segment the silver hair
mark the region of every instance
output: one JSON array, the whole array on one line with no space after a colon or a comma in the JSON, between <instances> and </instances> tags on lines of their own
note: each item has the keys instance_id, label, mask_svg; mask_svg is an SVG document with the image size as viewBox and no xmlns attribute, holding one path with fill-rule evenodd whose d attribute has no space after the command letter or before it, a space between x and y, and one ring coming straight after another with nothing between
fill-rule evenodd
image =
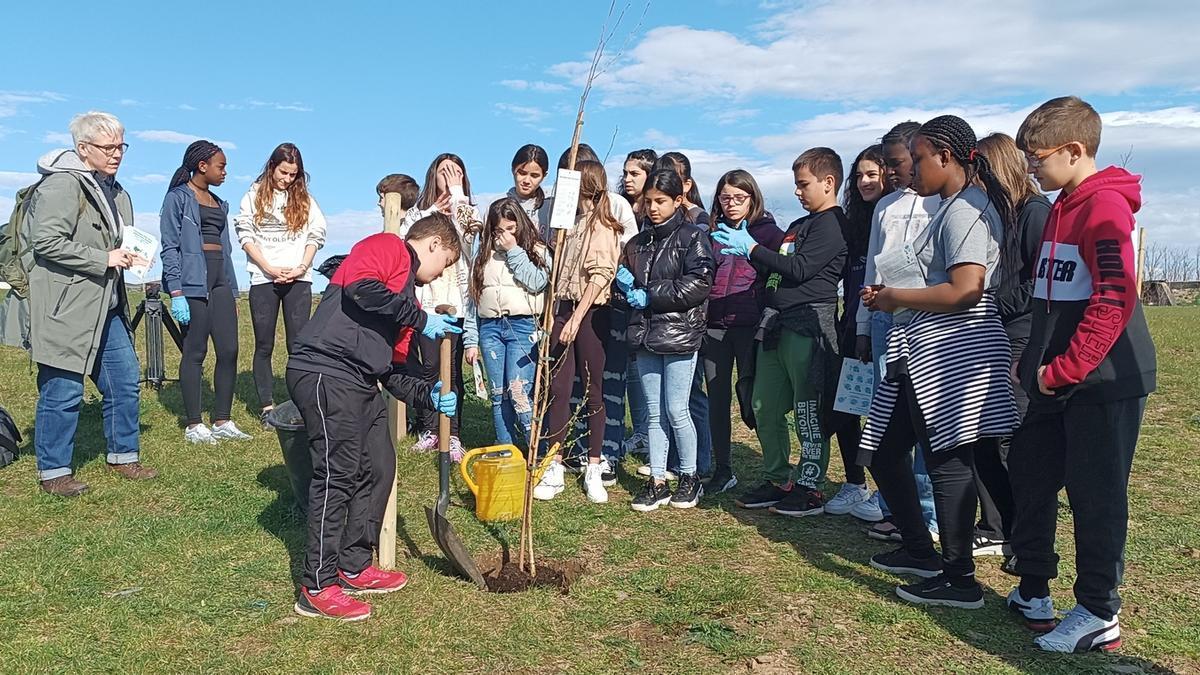
<instances>
[{"instance_id":1,"label":"silver hair","mask_svg":"<svg viewBox=\"0 0 1200 675\"><path fill-rule=\"evenodd\" d=\"M116 117L109 113L97 111L90 111L74 116L69 125L69 130L76 146L81 142L92 142L99 134L107 134L117 138L124 135L124 126Z\"/></svg>"}]
</instances>

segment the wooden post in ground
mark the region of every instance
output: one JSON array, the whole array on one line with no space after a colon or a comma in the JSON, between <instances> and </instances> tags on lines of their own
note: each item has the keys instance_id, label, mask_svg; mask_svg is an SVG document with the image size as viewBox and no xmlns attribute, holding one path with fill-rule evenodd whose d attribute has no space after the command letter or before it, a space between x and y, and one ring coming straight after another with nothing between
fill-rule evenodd
<instances>
[{"instance_id":1,"label":"wooden post in ground","mask_svg":"<svg viewBox=\"0 0 1200 675\"><path fill-rule=\"evenodd\" d=\"M1145 248L1145 227L1138 228L1137 252L1136 266L1137 280L1136 286L1137 292L1137 298L1141 299L1144 274Z\"/></svg>"},{"instance_id":2,"label":"wooden post in ground","mask_svg":"<svg viewBox=\"0 0 1200 675\"><path fill-rule=\"evenodd\" d=\"M381 525L378 554L380 568L387 570L396 569L397 480L394 474L390 493ZM406 404L388 396L388 422L393 448L398 448L407 436L407 425ZM384 231L399 235L404 213L401 203L401 195L397 193L387 193L383 195Z\"/></svg>"}]
</instances>

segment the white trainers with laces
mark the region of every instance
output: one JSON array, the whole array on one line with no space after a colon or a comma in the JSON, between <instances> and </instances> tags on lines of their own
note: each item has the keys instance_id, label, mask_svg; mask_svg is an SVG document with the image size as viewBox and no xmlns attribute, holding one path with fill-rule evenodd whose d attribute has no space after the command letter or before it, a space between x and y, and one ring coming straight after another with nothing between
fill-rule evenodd
<instances>
[{"instance_id":1,"label":"white trainers with laces","mask_svg":"<svg viewBox=\"0 0 1200 675\"><path fill-rule=\"evenodd\" d=\"M565 489L564 469L561 463L557 460L553 460L547 468L538 484L534 487L533 494L534 498L540 500L551 500Z\"/></svg>"},{"instance_id":2,"label":"white trainers with laces","mask_svg":"<svg viewBox=\"0 0 1200 675\"><path fill-rule=\"evenodd\" d=\"M231 419L221 424L212 426L211 436L217 441L224 440L249 440L253 437L241 431Z\"/></svg>"},{"instance_id":3,"label":"white trainers with laces","mask_svg":"<svg viewBox=\"0 0 1200 675\"><path fill-rule=\"evenodd\" d=\"M589 501L593 503L607 503L608 499L608 494L606 489L603 484L603 480L602 476L605 466L601 463L589 463L585 469L584 478L584 485L586 494Z\"/></svg>"},{"instance_id":4,"label":"white trainers with laces","mask_svg":"<svg viewBox=\"0 0 1200 675\"><path fill-rule=\"evenodd\" d=\"M418 452L430 452L438 449L438 435L429 431L425 431L420 434L416 443L412 446L412 450Z\"/></svg>"},{"instance_id":5,"label":"white trainers with laces","mask_svg":"<svg viewBox=\"0 0 1200 675\"><path fill-rule=\"evenodd\" d=\"M865 485L858 485L851 483L844 483L836 495L827 502L824 507L826 514L842 515L850 513L855 506L868 500L871 493Z\"/></svg>"},{"instance_id":6,"label":"white trainers with laces","mask_svg":"<svg viewBox=\"0 0 1200 675\"><path fill-rule=\"evenodd\" d=\"M1121 641L1119 624L1117 616L1107 621L1097 617L1081 605L1076 605L1053 630L1034 639L1035 644L1043 651L1065 653L1080 653L1096 650L1111 651L1120 647Z\"/></svg>"},{"instance_id":7,"label":"white trainers with laces","mask_svg":"<svg viewBox=\"0 0 1200 675\"><path fill-rule=\"evenodd\" d=\"M206 425L202 424L195 425L197 426L185 428L184 438L187 442L195 444L216 444L217 441L212 432Z\"/></svg>"},{"instance_id":8,"label":"white trainers with laces","mask_svg":"<svg viewBox=\"0 0 1200 675\"><path fill-rule=\"evenodd\" d=\"M853 506L849 511L850 515L867 522L875 523L883 520L883 513L879 503L879 493L875 490L868 499Z\"/></svg>"},{"instance_id":9,"label":"white trainers with laces","mask_svg":"<svg viewBox=\"0 0 1200 675\"><path fill-rule=\"evenodd\" d=\"M1026 600L1021 594L1019 586L1012 590L1006 599L1006 605L1012 610L1022 616L1028 628L1040 633L1045 633L1054 629L1057 616L1054 609L1052 597L1048 596Z\"/></svg>"}]
</instances>

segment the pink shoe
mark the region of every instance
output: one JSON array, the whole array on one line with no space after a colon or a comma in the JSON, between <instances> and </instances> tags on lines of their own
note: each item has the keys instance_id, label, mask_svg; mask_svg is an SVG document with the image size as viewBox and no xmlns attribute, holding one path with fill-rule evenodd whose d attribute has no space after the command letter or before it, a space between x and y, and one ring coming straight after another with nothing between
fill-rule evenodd
<instances>
[{"instance_id":1,"label":"pink shoe","mask_svg":"<svg viewBox=\"0 0 1200 675\"><path fill-rule=\"evenodd\" d=\"M420 434L417 441L412 447L413 452L431 452L438 450L438 439L437 435L429 431L425 431Z\"/></svg>"}]
</instances>

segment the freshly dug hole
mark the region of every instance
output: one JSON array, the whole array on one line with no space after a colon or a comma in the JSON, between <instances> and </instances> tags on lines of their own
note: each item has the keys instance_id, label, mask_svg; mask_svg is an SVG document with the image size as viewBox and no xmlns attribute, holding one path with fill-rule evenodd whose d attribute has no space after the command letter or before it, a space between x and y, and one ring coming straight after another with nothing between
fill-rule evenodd
<instances>
[{"instance_id":1,"label":"freshly dug hole","mask_svg":"<svg viewBox=\"0 0 1200 675\"><path fill-rule=\"evenodd\" d=\"M536 577L531 578L527 571L520 569L515 561L510 561L507 555L492 557L479 562L479 566L482 573L489 592L498 593L508 593L523 592L535 587L546 587L555 589L565 595L583 571L583 564L573 561L560 561L538 557Z\"/></svg>"}]
</instances>

